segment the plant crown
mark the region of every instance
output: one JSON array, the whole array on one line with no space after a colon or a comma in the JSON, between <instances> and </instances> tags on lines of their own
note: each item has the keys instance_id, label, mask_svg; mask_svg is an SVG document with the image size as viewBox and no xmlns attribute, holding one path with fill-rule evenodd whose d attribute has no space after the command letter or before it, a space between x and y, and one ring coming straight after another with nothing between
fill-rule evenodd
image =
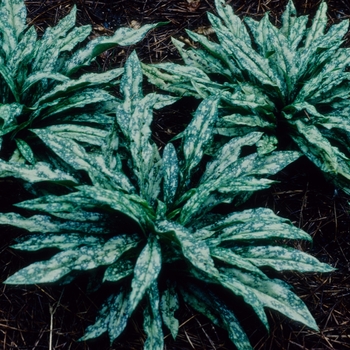
<instances>
[{"instance_id":1,"label":"plant crown","mask_svg":"<svg viewBox=\"0 0 350 350\"><path fill-rule=\"evenodd\" d=\"M88 327L81 341L97 337L107 332L112 343L123 331L130 317L139 304L143 302L144 328L147 338L143 348L151 350L162 350L164 346L163 325L168 328L175 339L180 325L175 314L182 303L186 303L209 318L213 323L227 330L229 337L239 350L253 349L234 311L232 294L249 305L264 326L269 329L265 308L272 309L317 331L317 325L302 300L293 293L288 284L266 272L266 267L276 271L327 272L333 269L313 257L286 244L286 240L311 240L309 235L266 208L232 210L233 206L243 202L255 191L268 188L275 182L269 178L301 156L298 151L272 151L267 154L257 154L256 148L264 133L255 131L234 137L210 153L218 117L218 99L215 95L205 98L198 108L192 120L183 133L180 147L169 142L160 153L151 136L152 111L176 101L173 97L151 93L144 96L142 90L142 68L136 54L132 53L125 65L120 87L123 99L117 106L113 125L108 135L104 158L88 153L82 154L75 138L61 139L62 148L58 147L55 131L45 130L46 143L61 157L63 152L67 152L64 159L73 166L77 161L95 163L94 184L82 185L62 196L48 195L16 204L19 208L35 211L35 215L25 217L16 213L0 214L0 223L17 226L31 232L19 239L13 248L27 251L54 248L60 251L47 260L33 263L8 278L6 284L68 283L83 271L101 272L99 282L110 283L112 292L100 309L94 324ZM231 202L230 214L219 214L218 205L228 206ZM221 297L223 289L232 297Z\"/></svg>"},{"instance_id":2,"label":"plant crown","mask_svg":"<svg viewBox=\"0 0 350 350\"><path fill-rule=\"evenodd\" d=\"M327 4L322 2L310 26L308 26L308 16L298 16L292 1L289 1L281 20L282 24L279 29L270 22L268 12L260 22L248 17L242 21L223 0L215 0L218 17L208 12L208 17L216 36L216 42L205 36L188 30L189 38L201 48L186 48L185 44L173 38L174 44L183 58L185 65L166 63L154 65L143 65L144 72L152 83L165 90L181 95L188 95L204 98L211 95L221 97L220 117L216 126L216 132L221 135L231 137L248 134L253 131L263 131L264 135L260 142L259 152L267 153L275 149L299 149L332 181L345 192L350 193L350 137L349 105L350 88L348 67L350 62L349 48L342 47L343 39L348 30L349 20L344 20L327 29Z\"/></svg>"},{"instance_id":3,"label":"plant crown","mask_svg":"<svg viewBox=\"0 0 350 350\"><path fill-rule=\"evenodd\" d=\"M111 36L102 36L84 43L91 32L91 25L76 27L76 7L54 27L48 28L39 40L34 27L28 27L26 23L26 8L23 0L0 0L0 95L0 177L14 176L33 183L45 180L76 183L80 181L77 171L82 170L87 171L94 180L95 165L91 157L90 161L65 164L65 157L57 157L55 148L44 149L43 145L52 139L69 147L70 140L79 141L78 149L82 155L86 153L86 149L103 153L114 119L111 114L117 99L104 89L117 85L124 68L118 68L100 73L86 73L81 69L90 64L101 53L117 45L126 46L136 43L142 39L148 31L163 23L147 24L137 30L130 28L120 28Z\"/></svg>"}]
</instances>

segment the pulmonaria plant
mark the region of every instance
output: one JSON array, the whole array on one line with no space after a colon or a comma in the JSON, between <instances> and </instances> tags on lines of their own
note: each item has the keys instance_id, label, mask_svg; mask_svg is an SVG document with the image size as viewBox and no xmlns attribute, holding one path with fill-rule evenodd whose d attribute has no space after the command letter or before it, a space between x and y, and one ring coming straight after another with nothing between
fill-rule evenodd
<instances>
[{"instance_id":1,"label":"pulmonaria plant","mask_svg":"<svg viewBox=\"0 0 350 350\"><path fill-rule=\"evenodd\" d=\"M227 330L229 337L239 350L253 349L236 316L230 298L219 297L220 289L231 293L249 305L265 327L269 328L265 308L273 309L317 331L317 325L305 305L281 279L269 277L265 267L278 271L291 270L303 272L317 271L324 272L333 271L330 266L303 252L286 245L286 240L311 240L309 235L266 208L250 209L221 214L216 206L240 203L255 191L268 188L274 181L268 178L298 158L300 154L295 151L275 151L262 156L254 151L263 133L253 132L241 137L232 138L212 155L207 154L212 142L217 116L218 100L214 97L207 98L200 104L192 120L183 133L182 143L178 150L169 142L160 154L151 137L151 128L153 108L159 108L173 102L174 98L154 93L142 96L142 68L134 52L126 63L120 87L124 100L117 107L113 134L110 138L110 162L101 164L99 181L93 185L78 186L75 192L60 196L50 195L16 204L19 208L36 211L36 215L24 217L16 213L8 213L0 215L0 223L13 225L33 232L20 238L13 248L28 251L34 251L46 248L55 248L60 251L47 260L33 263L8 278L6 284L33 284L69 281L83 271L102 271L101 281L112 283L111 294L102 306L93 325L88 327L82 341L97 337L108 331L111 343L122 333L135 309L142 303L144 307L144 330L147 335L144 349L162 350L164 346L163 324L176 337L179 327L176 312L182 303L186 303L209 318L213 323Z\"/></svg>"},{"instance_id":2,"label":"pulmonaria plant","mask_svg":"<svg viewBox=\"0 0 350 350\"><path fill-rule=\"evenodd\" d=\"M268 12L260 22L248 17L242 21L223 0L215 0L218 17L208 12L208 17L215 32L217 41L210 40L205 36L187 30L190 39L201 48L186 48L184 43L172 39L186 65L167 63L151 66L143 65L144 71L150 81L162 89L182 95L190 95L203 98L210 95L221 96L221 117L217 125L218 133L229 137L246 134L254 130L264 131L265 135L260 144L260 152L268 152L277 147L297 147L338 186L350 194L350 139L349 104L350 90L348 69L350 61L349 49L342 46L344 37L348 30L350 21L346 20L332 26L327 31L327 4L322 2L309 27L307 16L298 16L292 1L289 1L281 20L282 25L278 28L270 22Z\"/></svg>"},{"instance_id":3,"label":"pulmonaria plant","mask_svg":"<svg viewBox=\"0 0 350 350\"><path fill-rule=\"evenodd\" d=\"M26 25L26 8L23 0L0 0L0 134L0 177L13 176L32 182L45 180L58 181L75 181L75 179L65 173L66 168L51 150L44 152L42 143L38 142L48 132L63 140L75 139L91 149L103 148L110 129L113 124L111 109L117 99L105 90L119 83L118 79L123 71L122 67L101 73L84 73L81 68L89 65L99 54L117 45L125 46L134 44L141 40L150 29L154 28L160 24L148 24L137 30L126 28L119 28L113 36L101 36L84 44L91 32L91 25L75 27L76 15L76 7L54 27L47 29L41 38L37 39L35 28ZM87 170L94 167L90 164L81 164L76 170ZM56 171L52 170L48 164L54 164Z\"/></svg>"}]
</instances>

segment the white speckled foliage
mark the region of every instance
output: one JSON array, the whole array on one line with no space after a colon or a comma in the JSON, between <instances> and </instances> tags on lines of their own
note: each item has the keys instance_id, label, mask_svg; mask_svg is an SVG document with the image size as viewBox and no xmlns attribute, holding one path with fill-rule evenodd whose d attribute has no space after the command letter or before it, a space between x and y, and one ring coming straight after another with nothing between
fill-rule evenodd
<instances>
[{"instance_id":1,"label":"white speckled foliage","mask_svg":"<svg viewBox=\"0 0 350 350\"><path fill-rule=\"evenodd\" d=\"M170 143L160 152L152 140L150 127L154 108L159 108L173 102L174 98L154 93L142 96L142 70L136 54L132 53L126 64L120 86L124 101L118 105L114 126L106 150L110 163L95 160L96 177L93 185L78 186L74 192L60 196L49 195L17 204L19 208L36 211L36 215L25 217L15 213L0 214L0 224L9 224L26 229L32 233L23 236L12 248L29 251L52 248L60 250L47 260L33 263L8 278L6 284L31 284L69 281L80 272L99 271L100 282L108 282L111 294L101 307L94 324L88 327L81 341L97 337L107 332L112 343L123 331L131 315L139 305L143 304L144 330L147 336L144 349L162 350L164 346L163 330L165 326L175 339L179 327L176 312L185 303L207 316L213 323L227 330L228 336L239 350L247 350L252 348L235 312L235 307L228 298L218 296L218 290L223 290L248 304L265 327L269 328L265 309L270 308L317 331L317 325L305 305L281 279L269 277L265 267L278 271L286 270L328 272L333 268L302 252L287 246L286 240L312 240L308 234L292 225L290 221L279 217L266 207L241 211L234 210L234 205L243 201L255 191L267 188L275 181L268 179L301 155L295 151L273 151L266 155L256 153L256 147L263 133L257 132L233 138L213 153L212 146L219 99L210 96L200 104L192 120L183 133L181 145L177 148ZM230 204L231 213L222 214L212 209ZM57 142L48 138L48 144Z\"/></svg>"},{"instance_id":2,"label":"white speckled foliage","mask_svg":"<svg viewBox=\"0 0 350 350\"><path fill-rule=\"evenodd\" d=\"M222 106L219 120L216 126L219 134L230 137L247 134L253 131L262 131L266 133L260 143L260 152L269 152L278 147L278 142L302 151L327 177L346 192L350 194L350 141L349 102L350 90L349 79L350 49L342 46L344 37L348 31L350 21L344 20L327 28L327 6L325 1L321 2L318 11L309 26L307 16L298 16L292 0L289 1L281 19L281 27L276 27L270 22L268 12L259 22L248 17L242 20L234 14L232 7L223 0L215 0L218 17L208 12L208 17L216 35L216 40L190 31L186 31L194 44L189 48L183 43L173 38L173 42L183 58L185 65L166 63L151 66L143 65L144 72L152 83L165 90L182 95L190 95L202 98L212 95L220 96Z\"/></svg>"},{"instance_id":3,"label":"white speckled foliage","mask_svg":"<svg viewBox=\"0 0 350 350\"><path fill-rule=\"evenodd\" d=\"M101 151L113 122L110 109L118 100L104 89L119 83L118 79L123 72L122 68L112 69L106 72L96 73L82 73L79 68L89 65L99 54L117 45L126 46L137 43L145 36L147 32L160 24L148 24L137 30L129 28L120 28L111 36L102 36L83 44L88 38L92 29L90 25L75 27L76 7L54 27L48 28L39 40L34 27L28 27L26 23L26 8L23 0L0 0L0 7L0 140L0 177L12 176L33 182L45 180L60 181L72 181L72 179L59 172L53 172L47 164L38 164L38 161L44 161L57 168L59 162L52 159L56 150L53 146L47 155L42 151L43 145L38 146L39 137L45 141L48 133L63 147L69 148L72 140L80 142L80 152L84 153L83 146ZM93 165L77 161L69 171L82 169L86 170ZM35 152L38 147L41 152ZM18 167L17 163L24 164ZM64 166L61 170L67 170Z\"/></svg>"}]
</instances>

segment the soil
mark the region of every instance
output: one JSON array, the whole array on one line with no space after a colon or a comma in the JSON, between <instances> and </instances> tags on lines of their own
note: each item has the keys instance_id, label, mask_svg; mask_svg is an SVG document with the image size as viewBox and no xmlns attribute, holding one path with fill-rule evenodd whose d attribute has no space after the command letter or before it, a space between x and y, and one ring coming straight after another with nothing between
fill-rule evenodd
<instances>
[{"instance_id":1,"label":"soil","mask_svg":"<svg viewBox=\"0 0 350 350\"><path fill-rule=\"evenodd\" d=\"M267 335L262 326L248 313L245 317L247 331L255 349L296 349L322 350L327 349L350 349L350 272L349 197L325 181L321 173L305 159L301 159L277 175L278 184L251 199L251 204L272 208L278 214L288 218L297 226L308 232L315 239L313 244L296 243L297 247L328 263L337 268L335 272L326 275L289 273L282 276L306 303L320 328L319 332L311 331L269 310L270 331ZM103 336L95 341L76 342L84 333L84 329L93 322L103 295L89 292L88 281L81 279L68 286L42 286L10 287L2 284L0 289L0 348L6 350L22 349L83 350L142 349L145 338L142 328L142 319L136 312L126 332L111 346L107 337ZM215 13L214 0L122 0L114 1L76 0L37 0L25 2L28 10L28 23L34 25L40 36L47 26L55 25L59 19L68 14L74 4L78 7L77 25L92 24L94 36L111 34L117 27L166 21L168 24L153 31L138 45L128 48L119 47L101 55L93 69L101 70L122 66L131 51L135 49L143 62L181 61L171 42L171 37L186 38L185 29L201 31L208 29L207 11ZM179 335L175 341L166 333L165 350L205 349L234 349L225 332L212 325L206 318L186 308L178 315L181 325ZM188 99L156 115L154 138L160 145L183 129L196 105L196 101ZM27 264L34 256L17 252L8 247L14 239L23 233L18 230L3 226L0 245L1 282ZM271 0L228 1L240 17L249 16L259 19L268 11L273 23L278 25L287 1ZM0 184L0 211L10 211L12 204L26 199L28 195L22 186L12 179L3 179ZM350 2L346 0L328 0L328 16L330 24L350 18ZM305 0L296 0L295 5L300 15L305 14L313 16L321 1ZM350 45L348 35L343 45Z\"/></svg>"}]
</instances>

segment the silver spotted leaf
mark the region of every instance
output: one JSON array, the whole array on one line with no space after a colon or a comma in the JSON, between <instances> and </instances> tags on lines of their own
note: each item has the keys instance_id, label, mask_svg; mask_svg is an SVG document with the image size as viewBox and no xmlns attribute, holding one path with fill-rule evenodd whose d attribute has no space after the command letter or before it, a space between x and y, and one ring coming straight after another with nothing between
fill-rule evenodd
<instances>
[{"instance_id":1,"label":"silver spotted leaf","mask_svg":"<svg viewBox=\"0 0 350 350\"><path fill-rule=\"evenodd\" d=\"M127 324L128 318L128 300L128 293L122 288L118 294L112 294L104 303L101 307L97 316L94 324L89 326L86 330L84 336L79 339L79 341L86 341L86 340L98 337L104 333L108 332L111 344L121 334L125 328Z\"/></svg>"},{"instance_id":2,"label":"silver spotted leaf","mask_svg":"<svg viewBox=\"0 0 350 350\"><path fill-rule=\"evenodd\" d=\"M232 268L223 270L223 281L226 286L236 286L240 284L244 288L251 293L260 307L267 307L277 311L294 320L302 323L314 330L318 330L316 323L303 301L290 290L290 286L281 280L275 279L263 278L252 273L243 272L234 268Z\"/></svg>"},{"instance_id":3,"label":"silver spotted leaf","mask_svg":"<svg viewBox=\"0 0 350 350\"><path fill-rule=\"evenodd\" d=\"M164 350L164 337L162 329L162 320L160 312L160 301L158 287L156 282L153 282L150 287L147 293L148 297L148 304L144 310L144 320L143 327L145 332L147 336L144 346L144 350Z\"/></svg>"},{"instance_id":4,"label":"silver spotted leaf","mask_svg":"<svg viewBox=\"0 0 350 350\"><path fill-rule=\"evenodd\" d=\"M244 331L238 320L234 314L225 303L221 301L219 297L210 291L199 288L194 285L190 285L185 288L181 288L181 293L186 303L194 309L210 319L211 322L227 330L230 340L234 343L238 350L248 350L253 349L250 343L247 335Z\"/></svg>"},{"instance_id":5,"label":"silver spotted leaf","mask_svg":"<svg viewBox=\"0 0 350 350\"><path fill-rule=\"evenodd\" d=\"M69 273L75 270L79 271L90 270L100 266L109 265L113 263L126 251L139 245L139 237L136 235L120 235L103 242L90 245L75 246L71 248L58 253L48 260L34 263L22 269L8 278L5 282L7 284L26 284L49 283L55 282ZM48 236L48 241L45 246L49 248L51 237L53 247L57 247L57 235Z\"/></svg>"},{"instance_id":6,"label":"silver spotted leaf","mask_svg":"<svg viewBox=\"0 0 350 350\"><path fill-rule=\"evenodd\" d=\"M177 336L179 328L179 323L178 319L174 316L175 312L180 308L178 295L173 284L168 280L167 283L167 287L163 293L160 300L160 307L162 318L164 323L170 331L173 338L175 340Z\"/></svg>"},{"instance_id":7,"label":"silver spotted leaf","mask_svg":"<svg viewBox=\"0 0 350 350\"><path fill-rule=\"evenodd\" d=\"M147 291L157 279L161 269L161 264L162 260L161 255L161 248L158 241L157 236L151 235L148 240L147 245L143 249L140 254L136 262L134 269L134 273L133 278L131 284L132 289L129 297L130 303L130 307L129 312L132 313L139 303L144 296Z\"/></svg>"}]
</instances>

